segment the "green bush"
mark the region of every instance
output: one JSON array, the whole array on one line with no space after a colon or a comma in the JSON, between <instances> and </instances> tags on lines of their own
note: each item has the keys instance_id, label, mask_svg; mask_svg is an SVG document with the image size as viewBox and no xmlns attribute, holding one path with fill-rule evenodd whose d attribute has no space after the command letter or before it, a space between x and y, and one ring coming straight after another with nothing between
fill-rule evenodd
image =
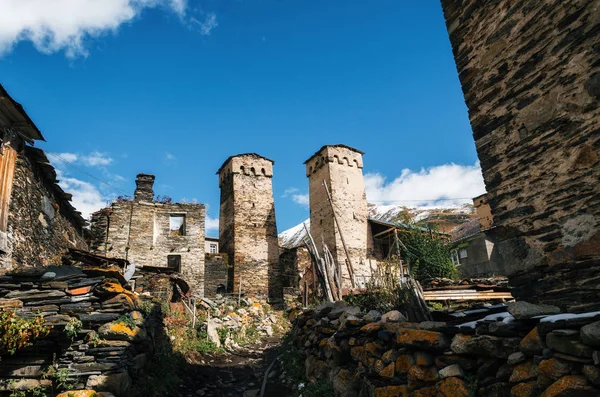
<instances>
[{"instance_id":1,"label":"green bush","mask_svg":"<svg viewBox=\"0 0 600 397\"><path fill-rule=\"evenodd\" d=\"M419 229L408 229L403 231L400 237L402 258L410 265L412 276L419 280L438 277L447 278L457 278L458 272L451 260L450 246L436 233L424 233L424 231Z\"/></svg>"}]
</instances>

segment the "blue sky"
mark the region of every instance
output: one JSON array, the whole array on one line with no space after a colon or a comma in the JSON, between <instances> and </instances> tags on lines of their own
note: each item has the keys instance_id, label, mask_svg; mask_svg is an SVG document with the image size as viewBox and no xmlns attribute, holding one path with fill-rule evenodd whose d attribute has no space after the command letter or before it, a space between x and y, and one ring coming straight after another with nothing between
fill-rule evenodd
<instances>
[{"instance_id":1,"label":"blue sky","mask_svg":"<svg viewBox=\"0 0 600 397\"><path fill-rule=\"evenodd\" d=\"M136 173L156 173L155 193L208 204L211 220L209 234L216 235L214 219L218 218L219 190L215 172L229 155L253 151L275 160L273 185L279 231L284 230L307 218L306 196L308 185L302 162L324 144L343 143L365 151L364 159L368 199L381 204L427 205L460 202L439 199L472 197L484 191L467 115L439 0L407 1L214 0L210 1L160 0L81 0L77 9L66 0L24 0L19 2L0 0L0 83L21 103L48 140L38 146L71 162L75 167L51 157L66 187L75 194L74 203L85 213L105 204L116 195L133 192Z\"/></svg>"}]
</instances>

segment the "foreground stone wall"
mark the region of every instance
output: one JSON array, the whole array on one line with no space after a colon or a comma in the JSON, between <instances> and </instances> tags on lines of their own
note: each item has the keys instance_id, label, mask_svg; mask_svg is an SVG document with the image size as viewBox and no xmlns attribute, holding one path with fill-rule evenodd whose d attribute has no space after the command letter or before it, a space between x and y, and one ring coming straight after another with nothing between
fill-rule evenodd
<instances>
[{"instance_id":1,"label":"foreground stone wall","mask_svg":"<svg viewBox=\"0 0 600 397\"><path fill-rule=\"evenodd\" d=\"M140 302L137 296L113 279L110 271L98 269L84 269L68 266L49 266L44 268L0 277L0 310L14 310L18 316L26 318L42 316L47 324L53 326L50 335L35 341L33 345L19 350L12 356L3 351L0 363L0 391L11 390L26 390L38 387L51 389L52 378L43 375L56 370L67 370L69 382L77 388L85 388L114 393L117 397L125 395L131 384L131 377L137 375L147 361L153 345L151 337L154 333L149 321L139 312ZM73 335L69 335L65 330L65 326L76 324L79 320L81 327L75 326ZM135 326L118 319L128 318Z\"/></svg>"},{"instance_id":2,"label":"foreground stone wall","mask_svg":"<svg viewBox=\"0 0 600 397\"><path fill-rule=\"evenodd\" d=\"M534 317L542 313L555 313L560 310L555 307L535 307L524 302L508 307L512 315L501 313L489 315L477 323L470 323L459 327L441 322L409 323L397 310L382 315L375 311L363 314L358 307L349 307L340 301L305 311L297 317L294 335L295 344L305 356L306 375L310 380L325 379L332 383L336 397L391 397L395 396L446 397L484 396L489 397L514 397L599 396L600 390L600 313L591 313L586 316L567 318L563 315L549 316L542 320Z\"/></svg>"},{"instance_id":3,"label":"foreground stone wall","mask_svg":"<svg viewBox=\"0 0 600 397\"><path fill-rule=\"evenodd\" d=\"M41 150L27 147L17 156L9 208L7 248L6 252L0 254L0 266L8 269L29 266L42 266L57 262L69 248L88 249L84 237L84 228L85 222L67 201L70 195L66 195L61 189L55 186L54 169L47 164L47 159ZM38 162L44 160L46 169L42 170Z\"/></svg>"},{"instance_id":4,"label":"foreground stone wall","mask_svg":"<svg viewBox=\"0 0 600 397\"><path fill-rule=\"evenodd\" d=\"M513 294L523 298L551 302L576 311L597 307L600 300L600 284L596 276L600 268L600 188L598 182L600 131L600 0L548 0L532 2L477 0L461 1L441 0L478 153L499 239L498 247L514 287Z\"/></svg>"},{"instance_id":5,"label":"foreground stone wall","mask_svg":"<svg viewBox=\"0 0 600 397\"><path fill-rule=\"evenodd\" d=\"M371 272L366 260L368 232L367 222L368 216L368 207L364 188L362 152L344 145L332 145L323 147L306 161L306 174L309 180L310 222L310 229L316 245L321 253L323 240L327 245L335 260L342 265L343 288L351 288L352 286L346 263L347 259L343 246L340 234L335 225L334 214L324 186L324 181L329 188L336 216L350 256L355 275L360 276L370 276Z\"/></svg>"},{"instance_id":6,"label":"foreground stone wall","mask_svg":"<svg viewBox=\"0 0 600 397\"><path fill-rule=\"evenodd\" d=\"M268 295L272 298L282 299L281 279L279 275L279 251L274 203L272 189L273 161L256 154L240 154L227 159L219 170L219 185L221 190L219 240L221 252L227 253L231 262L232 270L229 276L229 290L237 292L241 284L241 292L250 295Z\"/></svg>"}]
</instances>

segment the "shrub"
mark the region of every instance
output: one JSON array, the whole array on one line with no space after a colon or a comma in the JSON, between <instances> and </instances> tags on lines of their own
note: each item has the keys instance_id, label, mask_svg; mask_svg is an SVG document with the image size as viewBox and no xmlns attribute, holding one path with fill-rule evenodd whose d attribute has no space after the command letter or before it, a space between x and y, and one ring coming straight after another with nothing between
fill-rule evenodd
<instances>
[{"instance_id":1,"label":"shrub","mask_svg":"<svg viewBox=\"0 0 600 397\"><path fill-rule=\"evenodd\" d=\"M400 235L402 257L410 266L412 275L419 280L438 277L447 278L457 278L458 272L451 260L450 248L438 234L434 233L425 233L419 229L408 229Z\"/></svg>"},{"instance_id":2,"label":"shrub","mask_svg":"<svg viewBox=\"0 0 600 397\"><path fill-rule=\"evenodd\" d=\"M67 335L68 336L73 340L77 335L77 334L82 327L82 322L78 319L72 316L65 326L64 330Z\"/></svg>"},{"instance_id":3,"label":"shrub","mask_svg":"<svg viewBox=\"0 0 600 397\"><path fill-rule=\"evenodd\" d=\"M44 337L48 335L52 327L46 324L42 317L40 316L30 320L18 317L13 311L5 311L0 314L0 354L4 354L8 353L12 355L18 350L24 347L31 346L36 339Z\"/></svg>"},{"instance_id":4,"label":"shrub","mask_svg":"<svg viewBox=\"0 0 600 397\"><path fill-rule=\"evenodd\" d=\"M132 329L135 329L136 325L136 321L132 318L126 315L121 315L115 322L117 323L121 323L127 326Z\"/></svg>"}]
</instances>

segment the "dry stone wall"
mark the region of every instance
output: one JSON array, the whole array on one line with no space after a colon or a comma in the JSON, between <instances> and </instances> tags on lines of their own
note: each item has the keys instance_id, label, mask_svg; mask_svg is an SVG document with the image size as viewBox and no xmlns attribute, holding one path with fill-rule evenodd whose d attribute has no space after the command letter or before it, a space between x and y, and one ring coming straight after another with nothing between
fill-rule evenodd
<instances>
[{"instance_id":1,"label":"dry stone wall","mask_svg":"<svg viewBox=\"0 0 600 397\"><path fill-rule=\"evenodd\" d=\"M117 396L125 396L131 384L131 378L137 375L149 359L153 344L151 335L158 334L152 322L140 312L141 303L137 296L113 279L111 271L100 269L84 269L68 266L50 266L0 277L0 310L14 310L18 316L25 318L42 316L46 324L52 327L49 335L35 341L33 345L19 350L13 356L3 351L0 362L0 390L27 390L39 387L49 389L59 387L57 379L47 375L58 371L66 371L68 382L78 389L85 388L110 392ZM71 325L71 333L64 329Z\"/></svg>"},{"instance_id":2,"label":"dry stone wall","mask_svg":"<svg viewBox=\"0 0 600 397\"><path fill-rule=\"evenodd\" d=\"M397 310L383 314L373 311L363 313L359 307L350 307L342 302L323 304L315 309L303 311L296 319L294 335L295 344L306 358L305 365L306 375L310 381L324 379L332 383L336 396L341 397L468 397L475 396L498 397L519 397L600 396L600 311L580 316L559 314L549 315L561 311L556 307L531 305L525 302L509 305L509 312L492 314L479 321L457 326L442 322L409 323Z\"/></svg>"},{"instance_id":3,"label":"dry stone wall","mask_svg":"<svg viewBox=\"0 0 600 397\"><path fill-rule=\"evenodd\" d=\"M489 0L442 0L449 35L470 119L499 240L497 245L511 279L514 296L557 304L575 311L600 307L600 284L596 275L600 269L600 162L600 0L493 1Z\"/></svg>"},{"instance_id":4,"label":"dry stone wall","mask_svg":"<svg viewBox=\"0 0 600 397\"><path fill-rule=\"evenodd\" d=\"M279 276L279 251L274 203L272 190L273 162L256 154L242 154L228 158L218 172L221 195L219 239L220 251L228 254L232 265L229 280L229 289L238 292L240 285L243 293L251 295L268 295L273 298L282 299L281 280Z\"/></svg>"}]
</instances>

